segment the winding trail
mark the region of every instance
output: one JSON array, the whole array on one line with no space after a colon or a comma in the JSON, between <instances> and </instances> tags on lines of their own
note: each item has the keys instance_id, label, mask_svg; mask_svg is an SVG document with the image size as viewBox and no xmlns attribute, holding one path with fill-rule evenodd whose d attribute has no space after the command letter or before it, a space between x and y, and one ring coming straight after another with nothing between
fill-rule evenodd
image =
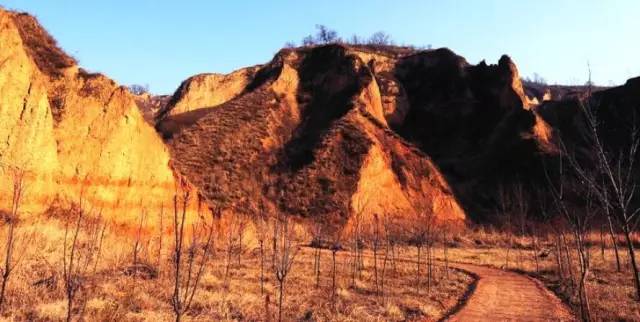
<instances>
[{"instance_id":1,"label":"winding trail","mask_svg":"<svg viewBox=\"0 0 640 322\"><path fill-rule=\"evenodd\" d=\"M489 321L493 322L502 321L576 321L567 307L538 281L521 274L483 266L469 264L451 263L450 266L476 275L477 283L474 289L456 313L449 317L446 321Z\"/></svg>"}]
</instances>

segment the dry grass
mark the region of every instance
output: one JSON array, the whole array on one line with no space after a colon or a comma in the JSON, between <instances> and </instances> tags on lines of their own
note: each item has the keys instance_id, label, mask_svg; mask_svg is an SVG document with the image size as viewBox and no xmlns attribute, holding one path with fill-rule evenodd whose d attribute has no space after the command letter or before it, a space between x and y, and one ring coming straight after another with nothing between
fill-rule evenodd
<instances>
[{"instance_id":1,"label":"dry grass","mask_svg":"<svg viewBox=\"0 0 640 322\"><path fill-rule=\"evenodd\" d=\"M337 264L338 280L335 302L331 296L331 252L322 251L321 286L316 290L313 269L313 250L302 246L287 280L284 309L286 321L400 321L420 319L437 320L455 305L472 281L471 277L454 270L449 271L449 278L445 279L443 269L437 267L432 292L427 295L425 276L422 276L422 288L418 296L415 292L415 263L406 259L416 257L406 249L401 255L405 260L398 260L395 274L389 261L387 268L386 295L376 295L373 279L373 257L365 253L365 270L353 289L349 286L351 269L349 252L345 251L338 252ZM133 238L108 230L95 275L90 273L75 305L75 318L81 317L95 321L166 321L173 320L170 298L172 293L171 265L169 250L172 243L170 234L164 237L164 250L158 278L145 279L143 273L136 277L124 274L132 259ZM277 293L275 277L270 269L270 250L265 265L265 295L260 295L260 277L259 252L253 244L244 246L245 252L238 267L234 256L229 287L225 288L223 279L225 266L224 241L216 240L217 249L197 292L191 309L185 317L187 321L258 321L273 320L277 315ZM46 219L45 221L29 223L26 227L37 232L36 238L28 245L23 259L9 282L8 293L8 305L2 317L11 320L59 321L65 319L66 307L62 277L62 242L65 228L57 219ZM156 268L158 236L147 236L142 239L143 248L139 256L152 267Z\"/></svg>"},{"instance_id":2,"label":"dry grass","mask_svg":"<svg viewBox=\"0 0 640 322\"><path fill-rule=\"evenodd\" d=\"M457 247L449 249L449 257L451 261L479 264L526 273L541 280L552 290L577 310L577 300L560 282L556 272L557 268L554 246L550 240L544 239L540 241L540 246L537 253L539 266L537 273L534 257L534 252L529 239L521 238L514 238L515 249L510 250L510 265L506 267L507 245L508 237L504 234L488 230L481 229L457 238ZM621 243L620 251L622 271L617 273L613 248L609 241L605 242L604 256L601 251L599 233L591 233L588 238L590 245L589 252L591 260L591 272L587 279L587 291L590 297L591 310L595 321L640 321L640 303L634 299L635 293L627 251ZM572 253L573 269L574 274L578 275L578 256ZM640 236L636 235L635 242L640 241ZM636 258L640 255L636 249Z\"/></svg>"},{"instance_id":3,"label":"dry grass","mask_svg":"<svg viewBox=\"0 0 640 322\"><path fill-rule=\"evenodd\" d=\"M68 55L58 46L57 42L39 23L35 17L25 13L13 13L12 15L26 49L29 54L33 59L41 71L49 76L56 77L61 75L61 69L67 68L76 64L76 60L72 57Z\"/></svg>"}]
</instances>

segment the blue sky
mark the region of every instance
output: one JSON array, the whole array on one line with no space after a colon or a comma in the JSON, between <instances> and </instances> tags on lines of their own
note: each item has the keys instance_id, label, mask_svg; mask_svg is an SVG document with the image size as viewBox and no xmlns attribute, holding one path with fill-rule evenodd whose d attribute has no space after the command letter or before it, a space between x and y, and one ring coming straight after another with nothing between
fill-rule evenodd
<instances>
[{"instance_id":1,"label":"blue sky","mask_svg":"<svg viewBox=\"0 0 640 322\"><path fill-rule=\"evenodd\" d=\"M503 53L509 54L518 65L523 77L537 73L551 83L584 83L587 78L587 63L591 65L593 81L603 85L623 83L628 78L640 75L640 1L591 1L516 1L510 0L470 1L384 1L380 0L350 1L142 1L0 0L5 8L21 10L34 14L58 41L62 48L77 58L83 68L104 73L122 84L149 84L152 93L172 93L182 80L194 74L205 72L228 72L241 67L267 62L287 41L299 42L304 36L314 32L315 24L324 24L346 36L356 34L367 36L379 30L389 33L397 43L450 48L474 64L485 58L488 63L495 63Z\"/></svg>"}]
</instances>

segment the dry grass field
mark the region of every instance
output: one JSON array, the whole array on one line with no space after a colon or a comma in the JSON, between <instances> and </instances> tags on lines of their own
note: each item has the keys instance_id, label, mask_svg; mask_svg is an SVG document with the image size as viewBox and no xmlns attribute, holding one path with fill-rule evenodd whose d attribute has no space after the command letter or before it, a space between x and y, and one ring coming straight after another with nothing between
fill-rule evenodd
<instances>
[{"instance_id":1,"label":"dry grass field","mask_svg":"<svg viewBox=\"0 0 640 322\"><path fill-rule=\"evenodd\" d=\"M432 289L427 293L425 262L423 258L420 281L416 279L416 263L407 259L416 257L412 249L401 250L394 262L388 257L385 269L384 294L376 294L373 259L368 249L363 256L364 269L351 287L352 259L348 250L338 251L336 259L336 291L333 297L331 275L332 269L331 250L321 251L320 286L315 288L314 249L301 245L286 281L283 309L283 321L387 321L438 320L456 305L472 281L470 276L451 268L446 275L441 266L434 266ZM173 235L165 234L161 242L158 234L147 233L138 239L135 233L118 231L107 227L103 238L90 237L88 226L80 232L76 254L79 287L73 304L72 321L174 321L171 300L174 286L172 259ZM64 239L67 232L67 247L74 233L59 220L49 218L42 221L20 224L17 230L14 257L18 263L9 280L2 318L12 321L64 321L67 313L66 286L64 275ZM277 320L278 291L270 256L271 250L266 246L264 295L260 286L260 253L256 242L248 232L244 240L239 264L237 246L231 255L228 280L224 281L227 257L224 235L220 234L214 241L215 249L207 264L192 303L183 320L190 321L262 321ZM378 277L382 277L383 255L378 255ZM309 244L304 234L299 234L298 245ZM1 236L3 250L7 231L3 228ZM136 251L137 270L132 266L135 247Z\"/></svg>"}]
</instances>

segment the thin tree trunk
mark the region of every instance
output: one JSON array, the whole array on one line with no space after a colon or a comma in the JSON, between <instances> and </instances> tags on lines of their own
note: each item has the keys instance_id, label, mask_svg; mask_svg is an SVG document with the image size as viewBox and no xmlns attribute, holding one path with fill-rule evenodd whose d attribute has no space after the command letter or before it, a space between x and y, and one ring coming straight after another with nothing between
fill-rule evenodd
<instances>
[{"instance_id":1,"label":"thin tree trunk","mask_svg":"<svg viewBox=\"0 0 640 322\"><path fill-rule=\"evenodd\" d=\"M417 248L417 263L416 282L416 293L419 294L420 276L420 272L421 254L421 248L420 246L416 246Z\"/></svg>"},{"instance_id":2,"label":"thin tree trunk","mask_svg":"<svg viewBox=\"0 0 640 322\"><path fill-rule=\"evenodd\" d=\"M445 276L448 281L449 278L449 270L448 251L448 245L446 237L446 232L443 231L443 246L444 250L445 268Z\"/></svg>"},{"instance_id":3,"label":"thin tree trunk","mask_svg":"<svg viewBox=\"0 0 640 322\"><path fill-rule=\"evenodd\" d=\"M536 274L539 273L539 269L538 250L538 246L535 229L534 229L531 238L532 236L533 256L535 264Z\"/></svg>"},{"instance_id":4,"label":"thin tree trunk","mask_svg":"<svg viewBox=\"0 0 640 322\"><path fill-rule=\"evenodd\" d=\"M604 225L601 225L600 228L600 237L601 253L601 257L603 264L606 264L605 253L605 248L604 229Z\"/></svg>"},{"instance_id":5,"label":"thin tree trunk","mask_svg":"<svg viewBox=\"0 0 640 322\"><path fill-rule=\"evenodd\" d=\"M316 288L319 288L320 284L320 262L321 252L320 248L316 248L315 251L315 258L314 262L315 266L316 284Z\"/></svg>"},{"instance_id":6,"label":"thin tree trunk","mask_svg":"<svg viewBox=\"0 0 640 322\"><path fill-rule=\"evenodd\" d=\"M283 304L284 280L281 280L279 284L279 304L278 309L279 307L278 317L278 321L281 322L282 320L282 306Z\"/></svg>"},{"instance_id":7,"label":"thin tree trunk","mask_svg":"<svg viewBox=\"0 0 640 322\"><path fill-rule=\"evenodd\" d=\"M384 291L385 275L388 258L389 250L389 248L387 244L385 251L385 255L383 259L383 262L381 274L380 295L384 297Z\"/></svg>"},{"instance_id":8,"label":"thin tree trunk","mask_svg":"<svg viewBox=\"0 0 640 322\"><path fill-rule=\"evenodd\" d=\"M392 244L391 247L391 252L392 264L394 276L398 275L397 274L396 257L396 253L395 244Z\"/></svg>"},{"instance_id":9,"label":"thin tree trunk","mask_svg":"<svg viewBox=\"0 0 640 322\"><path fill-rule=\"evenodd\" d=\"M260 240L259 242L260 246L260 255L261 261L260 265L261 267L260 276L260 280L261 294L264 295L264 240Z\"/></svg>"},{"instance_id":10,"label":"thin tree trunk","mask_svg":"<svg viewBox=\"0 0 640 322\"><path fill-rule=\"evenodd\" d=\"M581 315L583 321L591 321L591 315L590 310L589 299L588 294L586 288L586 278L588 274L589 268L589 261L588 256L585 252L585 248L583 240L582 233L578 231L575 232L576 244L576 251L578 252L580 265L581 274L579 288L579 296Z\"/></svg>"},{"instance_id":11,"label":"thin tree trunk","mask_svg":"<svg viewBox=\"0 0 640 322\"><path fill-rule=\"evenodd\" d=\"M239 268L241 265L242 248L243 234L243 227L241 226L240 228L239 237L238 249L237 264ZM242 222L241 224L242 226Z\"/></svg>"},{"instance_id":12,"label":"thin tree trunk","mask_svg":"<svg viewBox=\"0 0 640 322\"><path fill-rule=\"evenodd\" d=\"M622 228L625 236L627 247L629 254L629 258L632 270L634 282L636 289L636 300L640 302L640 274L638 266L636 260L635 251L632 239L631 238L631 233L627 223Z\"/></svg>"},{"instance_id":13,"label":"thin tree trunk","mask_svg":"<svg viewBox=\"0 0 640 322\"><path fill-rule=\"evenodd\" d=\"M5 298L6 285L10 276L11 270L11 260L13 253L14 231L15 223L13 222L13 218L9 225L7 237L7 243L6 247L4 267L2 277L2 284L0 290L0 312L2 311Z\"/></svg>"},{"instance_id":14,"label":"thin tree trunk","mask_svg":"<svg viewBox=\"0 0 640 322\"><path fill-rule=\"evenodd\" d=\"M373 248L374 256L374 279L376 290L376 294L379 293L378 285L378 279L377 260L377 247L376 243Z\"/></svg>"},{"instance_id":15,"label":"thin tree trunk","mask_svg":"<svg viewBox=\"0 0 640 322\"><path fill-rule=\"evenodd\" d=\"M562 258L561 241L558 233L556 237L556 244L555 242L556 249L555 254L556 252L556 259L557 271L560 282L564 281L564 269L562 263Z\"/></svg>"},{"instance_id":16,"label":"thin tree trunk","mask_svg":"<svg viewBox=\"0 0 640 322\"><path fill-rule=\"evenodd\" d=\"M332 298L335 298L336 288L336 250L332 251L333 268L332 273Z\"/></svg>"},{"instance_id":17,"label":"thin tree trunk","mask_svg":"<svg viewBox=\"0 0 640 322\"><path fill-rule=\"evenodd\" d=\"M3 312L3 306L5 298L5 292L8 279L8 275L7 277L6 274L3 274L1 287L0 290L0 312Z\"/></svg>"},{"instance_id":18,"label":"thin tree trunk","mask_svg":"<svg viewBox=\"0 0 640 322\"><path fill-rule=\"evenodd\" d=\"M67 309L66 322L71 322L72 312L72 307L73 301L71 297L69 296L67 300ZM177 318L176 321L179 321Z\"/></svg>"},{"instance_id":19,"label":"thin tree trunk","mask_svg":"<svg viewBox=\"0 0 640 322\"><path fill-rule=\"evenodd\" d=\"M572 289L575 289L575 281L572 266L572 262L570 253L564 234L562 236L562 240L564 245L564 249L566 260L567 268L568 274L569 272L570 285Z\"/></svg>"},{"instance_id":20,"label":"thin tree trunk","mask_svg":"<svg viewBox=\"0 0 640 322\"><path fill-rule=\"evenodd\" d=\"M621 264L618 247L617 238L616 238L614 229L611 217L612 216L608 215L607 218L609 226L609 232L612 242L614 250L614 252L616 260L616 266L617 272L621 272Z\"/></svg>"},{"instance_id":21,"label":"thin tree trunk","mask_svg":"<svg viewBox=\"0 0 640 322\"><path fill-rule=\"evenodd\" d=\"M429 295L431 291L432 277L433 272L432 267L432 246L430 242L427 246L427 268L428 272L427 285L427 292Z\"/></svg>"}]
</instances>

